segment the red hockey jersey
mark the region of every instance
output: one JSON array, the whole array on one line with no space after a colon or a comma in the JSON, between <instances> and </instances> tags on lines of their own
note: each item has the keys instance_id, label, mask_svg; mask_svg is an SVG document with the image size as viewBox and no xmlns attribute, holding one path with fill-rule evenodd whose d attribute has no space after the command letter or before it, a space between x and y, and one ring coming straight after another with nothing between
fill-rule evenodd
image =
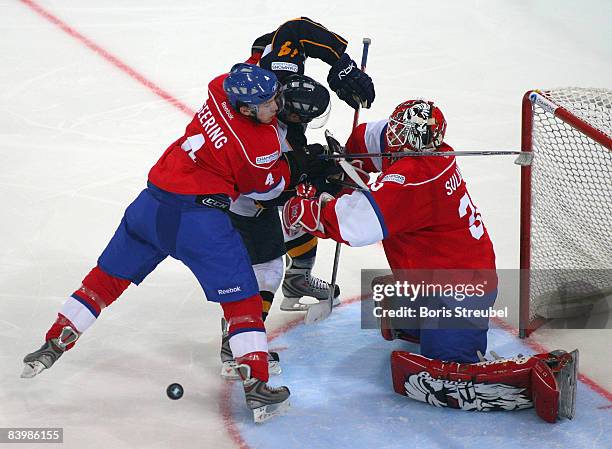
<instances>
[{"instance_id":1,"label":"red hockey jersey","mask_svg":"<svg viewBox=\"0 0 612 449\"><path fill-rule=\"evenodd\" d=\"M493 247L480 213L472 201L454 156L442 157L406 157L398 160L380 173L376 180L369 185L370 191L354 191L331 201L322 209L321 220L326 235L353 246L363 246L382 240L388 261L392 269L495 269L495 257ZM359 125L349 137L346 148L347 153L382 152L386 150L386 120ZM364 161L363 168L371 172L381 171L383 165L380 157ZM444 144L438 151L452 151L451 147Z\"/></svg>"},{"instance_id":2,"label":"red hockey jersey","mask_svg":"<svg viewBox=\"0 0 612 449\"><path fill-rule=\"evenodd\" d=\"M275 198L290 184L290 172L288 164L282 155L281 146L276 126L276 118L271 124L260 124L232 109L223 88L224 74L211 81L208 87L208 99L186 128L185 134L171 145L149 172L149 181L161 189L178 194L204 194L225 193L235 200L240 193L256 200L267 200Z\"/></svg>"}]
</instances>

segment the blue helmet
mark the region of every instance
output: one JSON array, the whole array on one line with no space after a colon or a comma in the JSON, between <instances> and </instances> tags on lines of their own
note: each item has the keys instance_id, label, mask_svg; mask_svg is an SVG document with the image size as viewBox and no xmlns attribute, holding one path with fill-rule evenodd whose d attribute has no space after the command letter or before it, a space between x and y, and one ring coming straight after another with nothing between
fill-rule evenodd
<instances>
[{"instance_id":1,"label":"blue helmet","mask_svg":"<svg viewBox=\"0 0 612 449\"><path fill-rule=\"evenodd\" d=\"M228 97L230 103L234 109L238 110L240 106L244 105L252 108L256 111L258 105L267 101L275 97L279 91L280 85L274 73L254 65L243 63L238 63L233 66L223 84L223 88Z\"/></svg>"}]
</instances>

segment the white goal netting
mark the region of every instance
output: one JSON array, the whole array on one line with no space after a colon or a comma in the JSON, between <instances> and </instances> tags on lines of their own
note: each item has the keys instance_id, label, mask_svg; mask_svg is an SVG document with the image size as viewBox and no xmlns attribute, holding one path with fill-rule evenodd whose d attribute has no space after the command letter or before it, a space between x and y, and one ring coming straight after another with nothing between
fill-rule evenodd
<instances>
[{"instance_id":1,"label":"white goal netting","mask_svg":"<svg viewBox=\"0 0 612 449\"><path fill-rule=\"evenodd\" d=\"M594 303L612 292L612 151L571 125L572 116L567 122L556 117L545 102L533 103L532 149L534 153L531 175L531 269L530 318L536 315L546 318L567 317L587 313ZM607 136L608 140L612 137L612 91L603 89L564 88L541 91L540 95Z\"/></svg>"}]
</instances>

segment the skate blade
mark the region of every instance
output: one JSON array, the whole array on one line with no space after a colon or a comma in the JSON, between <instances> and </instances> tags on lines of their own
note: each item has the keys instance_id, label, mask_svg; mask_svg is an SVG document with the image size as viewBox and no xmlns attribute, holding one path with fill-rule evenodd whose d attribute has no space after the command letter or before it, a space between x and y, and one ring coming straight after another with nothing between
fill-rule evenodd
<instances>
[{"instance_id":1,"label":"skate blade","mask_svg":"<svg viewBox=\"0 0 612 449\"><path fill-rule=\"evenodd\" d=\"M322 302L325 302L327 305L327 300L317 300L317 303L302 303L298 301L302 298L288 298L286 296L280 306L280 311L293 312L306 312L313 306ZM341 304L339 297L333 297L332 307L336 307Z\"/></svg>"},{"instance_id":2,"label":"skate blade","mask_svg":"<svg viewBox=\"0 0 612 449\"><path fill-rule=\"evenodd\" d=\"M555 375L559 388L559 405L558 416L571 419L575 416L576 402L577 379L579 359L579 351L576 349L570 353L573 359L571 363L566 364L556 376Z\"/></svg>"},{"instance_id":3,"label":"skate blade","mask_svg":"<svg viewBox=\"0 0 612 449\"><path fill-rule=\"evenodd\" d=\"M328 301L320 301L319 303L311 306L308 310L304 319L304 323L308 325L317 323L326 319L331 313Z\"/></svg>"},{"instance_id":4,"label":"skate blade","mask_svg":"<svg viewBox=\"0 0 612 449\"><path fill-rule=\"evenodd\" d=\"M252 409L254 420L255 423L260 424L276 416L279 416L287 412L290 407L289 399L287 399L280 403L267 405Z\"/></svg>"},{"instance_id":5,"label":"skate blade","mask_svg":"<svg viewBox=\"0 0 612 449\"><path fill-rule=\"evenodd\" d=\"M32 378L36 376L41 372L47 368L39 361L34 361L32 362L26 362L20 377L23 378Z\"/></svg>"},{"instance_id":6,"label":"skate blade","mask_svg":"<svg viewBox=\"0 0 612 449\"><path fill-rule=\"evenodd\" d=\"M300 312L307 311L313 304L300 303L299 300L302 298L291 298L285 297L281 303L280 308L281 311L292 312Z\"/></svg>"},{"instance_id":7,"label":"skate blade","mask_svg":"<svg viewBox=\"0 0 612 449\"><path fill-rule=\"evenodd\" d=\"M221 376L226 380L240 380L241 378L236 368L236 361L227 361L222 363ZM281 374L282 370L280 363L276 361L268 361L268 371L270 376L273 376Z\"/></svg>"}]
</instances>

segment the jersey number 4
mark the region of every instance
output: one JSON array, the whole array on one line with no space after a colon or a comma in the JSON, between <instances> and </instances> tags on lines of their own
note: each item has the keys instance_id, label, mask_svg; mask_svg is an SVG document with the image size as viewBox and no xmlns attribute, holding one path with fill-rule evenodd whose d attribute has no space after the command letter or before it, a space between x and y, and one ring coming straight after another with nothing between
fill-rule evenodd
<instances>
[{"instance_id":1,"label":"jersey number 4","mask_svg":"<svg viewBox=\"0 0 612 449\"><path fill-rule=\"evenodd\" d=\"M190 158L194 161L196 160L195 152L199 150L203 146L205 142L204 136L201 134L196 134L198 135L191 136L186 139L180 147L187 153Z\"/></svg>"},{"instance_id":2,"label":"jersey number 4","mask_svg":"<svg viewBox=\"0 0 612 449\"><path fill-rule=\"evenodd\" d=\"M461 198L458 212L460 217L465 217L469 212L469 230L473 238L479 240L483 236L484 232L484 226L482 222L481 215L476 208L472 202L467 192Z\"/></svg>"}]
</instances>

